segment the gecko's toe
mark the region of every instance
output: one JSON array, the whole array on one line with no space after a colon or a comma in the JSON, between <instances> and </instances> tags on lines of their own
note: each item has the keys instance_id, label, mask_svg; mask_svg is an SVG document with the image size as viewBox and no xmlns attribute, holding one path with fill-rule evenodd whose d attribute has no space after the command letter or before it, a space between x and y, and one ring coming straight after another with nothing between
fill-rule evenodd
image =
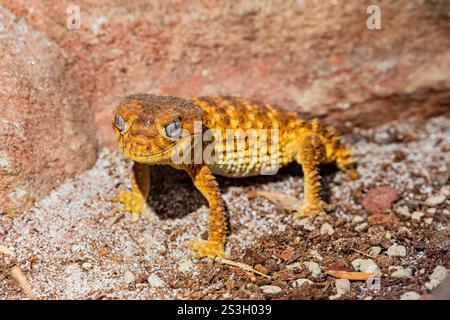
<instances>
[{"instance_id":1,"label":"gecko's toe","mask_svg":"<svg viewBox=\"0 0 450 320\"><path fill-rule=\"evenodd\" d=\"M311 206L305 205L301 207L294 213L293 219L297 219L307 217L322 216L326 214L324 207L325 206Z\"/></svg>"},{"instance_id":2,"label":"gecko's toe","mask_svg":"<svg viewBox=\"0 0 450 320\"><path fill-rule=\"evenodd\" d=\"M207 257L214 258L217 256L224 256L224 251L223 246L220 242L216 241L199 239L195 239L187 242L184 244L190 249L194 250L193 257L198 258Z\"/></svg>"},{"instance_id":3,"label":"gecko's toe","mask_svg":"<svg viewBox=\"0 0 450 320\"><path fill-rule=\"evenodd\" d=\"M119 190L118 195L111 200L122 203L124 205L123 208L124 210L132 213L131 221L134 222L138 220L141 215L146 218L150 221L154 221L157 217L148 206L145 199L141 194L137 193L127 190Z\"/></svg>"}]
</instances>

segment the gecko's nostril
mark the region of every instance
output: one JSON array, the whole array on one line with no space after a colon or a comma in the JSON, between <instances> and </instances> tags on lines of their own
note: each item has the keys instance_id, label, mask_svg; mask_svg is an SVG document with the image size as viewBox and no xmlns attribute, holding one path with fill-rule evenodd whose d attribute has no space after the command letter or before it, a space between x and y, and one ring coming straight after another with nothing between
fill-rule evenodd
<instances>
[{"instance_id":1,"label":"gecko's nostril","mask_svg":"<svg viewBox=\"0 0 450 320\"><path fill-rule=\"evenodd\" d=\"M146 152L151 152L152 150L151 146L147 146L146 150L148 151Z\"/></svg>"}]
</instances>

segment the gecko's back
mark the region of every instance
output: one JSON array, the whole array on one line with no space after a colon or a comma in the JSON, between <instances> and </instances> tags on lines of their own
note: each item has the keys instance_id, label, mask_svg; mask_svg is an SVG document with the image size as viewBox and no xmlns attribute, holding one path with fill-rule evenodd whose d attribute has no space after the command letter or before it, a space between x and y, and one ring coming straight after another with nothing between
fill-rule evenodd
<instances>
[{"instance_id":1,"label":"gecko's back","mask_svg":"<svg viewBox=\"0 0 450 320\"><path fill-rule=\"evenodd\" d=\"M328 126L321 125L316 121L308 121L298 118L296 113L279 109L269 104L264 104L259 102L237 97L200 97L192 100L204 111L203 118L204 126L210 129L218 130L221 137L214 149L219 152L216 159L209 166L213 173L225 176L242 177L264 174L276 173L277 169L293 161L299 150L300 137L307 132L316 132L327 147L328 156L325 162L334 162L333 154L338 145L338 139ZM228 136L233 135L235 139L226 138L228 129Z\"/></svg>"}]
</instances>

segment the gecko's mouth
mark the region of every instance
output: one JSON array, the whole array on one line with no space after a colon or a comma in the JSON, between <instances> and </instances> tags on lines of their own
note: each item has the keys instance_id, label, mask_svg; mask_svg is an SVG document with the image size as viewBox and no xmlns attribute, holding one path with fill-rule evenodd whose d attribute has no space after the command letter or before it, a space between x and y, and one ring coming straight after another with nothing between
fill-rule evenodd
<instances>
[{"instance_id":1,"label":"gecko's mouth","mask_svg":"<svg viewBox=\"0 0 450 320\"><path fill-rule=\"evenodd\" d=\"M126 156L137 162L147 164L155 164L165 162L169 160L174 158L180 151L190 147L191 143L191 139L192 135L185 137L181 138L177 141L166 148L155 153L147 152L147 146L125 141L122 138L119 144Z\"/></svg>"}]
</instances>

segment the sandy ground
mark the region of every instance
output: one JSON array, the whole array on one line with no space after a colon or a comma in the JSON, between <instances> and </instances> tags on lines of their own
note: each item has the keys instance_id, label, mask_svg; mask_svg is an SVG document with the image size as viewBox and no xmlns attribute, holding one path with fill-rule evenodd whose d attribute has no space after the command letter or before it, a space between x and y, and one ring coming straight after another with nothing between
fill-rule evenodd
<instances>
[{"instance_id":1,"label":"sandy ground","mask_svg":"<svg viewBox=\"0 0 450 320\"><path fill-rule=\"evenodd\" d=\"M38 299L167 299L249 298L338 299L414 299L434 292L450 267L450 224L448 175L450 164L450 121L442 116L423 123L394 123L375 130L357 131L344 139L351 145L362 178L351 182L346 175L331 168L324 168L324 181L327 186L327 194L335 209L327 216L293 222L292 215L266 199L254 194L253 190L264 190L303 199L303 178L297 166L289 166L276 176L244 179L219 179L229 213L230 231L227 252L234 261L245 263L268 275L271 279L232 266L193 259L182 243L194 237L206 235L207 206L184 173L165 167L156 167L152 172L152 194L148 201L160 219L152 224L144 219L131 223L129 214L121 211L120 206L110 200L121 187L130 187L129 176L130 163L117 152L103 151L94 167L62 185L28 211L18 216L0 216L0 243L12 251L11 257L0 254L0 299L27 298L8 271L12 265L20 266ZM371 216L360 206L368 191L378 186L391 186L396 190L398 197L386 214ZM325 272L329 269L347 269L351 271L378 271L383 275L370 281L340 281Z\"/></svg>"}]
</instances>

